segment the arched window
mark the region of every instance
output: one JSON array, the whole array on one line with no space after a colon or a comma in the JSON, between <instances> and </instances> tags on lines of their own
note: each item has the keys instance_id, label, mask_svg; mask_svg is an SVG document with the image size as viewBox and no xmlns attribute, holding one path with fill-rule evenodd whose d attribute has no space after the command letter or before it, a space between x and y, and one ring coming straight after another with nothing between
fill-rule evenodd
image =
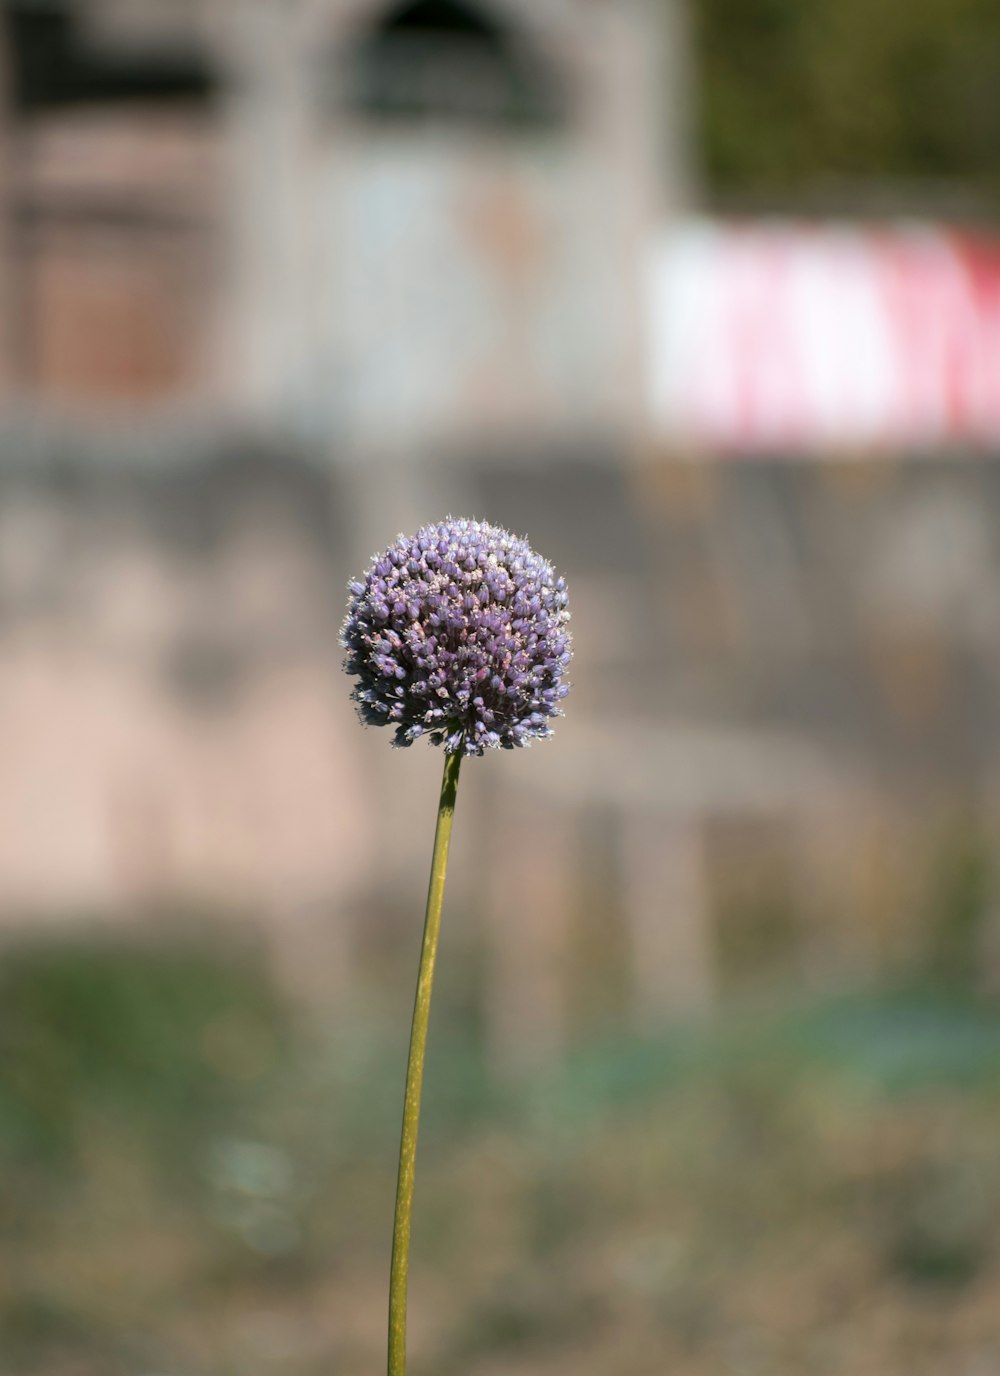
<instances>
[{"instance_id":1,"label":"arched window","mask_svg":"<svg viewBox=\"0 0 1000 1376\"><path fill-rule=\"evenodd\" d=\"M556 78L521 35L482 8L455 0L409 0L390 9L345 55L345 86L350 107L372 119L399 121L441 121L524 126L550 125L559 119L563 102Z\"/></svg>"}]
</instances>

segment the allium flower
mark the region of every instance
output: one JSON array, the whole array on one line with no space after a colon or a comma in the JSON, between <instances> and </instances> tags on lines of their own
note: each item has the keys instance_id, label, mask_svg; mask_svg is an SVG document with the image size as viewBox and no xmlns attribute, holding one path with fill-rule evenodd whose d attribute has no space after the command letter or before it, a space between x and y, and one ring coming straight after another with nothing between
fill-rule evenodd
<instances>
[{"instance_id":1,"label":"allium flower","mask_svg":"<svg viewBox=\"0 0 1000 1376\"><path fill-rule=\"evenodd\" d=\"M485 522L452 518L423 527L413 537L401 537L372 563L363 579L350 582L351 601L341 634L347 672L359 680L352 694L363 722L395 727L394 745L407 746L424 734L449 754L482 755L489 748L524 746L551 733L549 719L560 714L560 702L569 690L563 679L571 657L566 582L523 540Z\"/></svg>"},{"instance_id":2,"label":"allium flower","mask_svg":"<svg viewBox=\"0 0 1000 1376\"><path fill-rule=\"evenodd\" d=\"M409 1252L420 1107L431 996L457 787L463 758L493 748L523 746L551 734L550 723L569 687L562 681L571 657L566 582L523 540L484 522L450 519L423 527L411 538L400 536L350 588L350 603L341 634L347 671L358 679L352 694L364 723L395 727L395 745L408 746L421 735L446 748L407 1066L389 1285L388 1376L405 1376Z\"/></svg>"}]
</instances>

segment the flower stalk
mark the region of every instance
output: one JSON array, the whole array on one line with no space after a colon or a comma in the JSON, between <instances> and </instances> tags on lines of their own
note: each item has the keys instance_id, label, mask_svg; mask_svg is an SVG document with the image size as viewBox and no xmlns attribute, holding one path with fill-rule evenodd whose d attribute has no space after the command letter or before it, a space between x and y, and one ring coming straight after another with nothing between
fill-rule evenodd
<instances>
[{"instance_id":1,"label":"flower stalk","mask_svg":"<svg viewBox=\"0 0 1000 1376\"><path fill-rule=\"evenodd\" d=\"M423 937L411 1030L404 1103L394 1221L389 1299L388 1376L404 1376L406 1363L406 1321L411 1223L423 1074L433 981L439 937L446 872L462 753L461 749L446 754L435 834Z\"/></svg>"},{"instance_id":2,"label":"flower stalk","mask_svg":"<svg viewBox=\"0 0 1000 1376\"><path fill-rule=\"evenodd\" d=\"M447 861L461 759L499 749L514 750L548 737L570 686L564 680L572 654L566 581L522 539L483 521L448 517L398 539L374 559L362 577L350 580L348 609L341 631L345 670L355 680L352 695L364 724L392 727L394 746L408 747L421 738L446 750L407 1068L390 1275L388 1376L405 1376L409 1251L419 1117L433 976L438 944Z\"/></svg>"}]
</instances>

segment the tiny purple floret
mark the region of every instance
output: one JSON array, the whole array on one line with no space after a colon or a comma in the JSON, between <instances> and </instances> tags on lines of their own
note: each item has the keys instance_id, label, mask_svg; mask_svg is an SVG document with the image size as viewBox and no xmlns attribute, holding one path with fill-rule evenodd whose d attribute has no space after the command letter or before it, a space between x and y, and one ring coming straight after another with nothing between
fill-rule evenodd
<instances>
[{"instance_id":1,"label":"tiny purple floret","mask_svg":"<svg viewBox=\"0 0 1000 1376\"><path fill-rule=\"evenodd\" d=\"M363 578L349 583L350 601L340 640L347 652L344 667L358 681L352 693L362 720L369 725L392 725L395 746L408 746L423 735L452 754L481 755L488 749L521 747L553 734L548 720L559 715L569 685L563 680L572 655L566 582L523 540L482 521L450 518L422 528L412 537L399 536L390 548L374 558Z\"/></svg>"}]
</instances>

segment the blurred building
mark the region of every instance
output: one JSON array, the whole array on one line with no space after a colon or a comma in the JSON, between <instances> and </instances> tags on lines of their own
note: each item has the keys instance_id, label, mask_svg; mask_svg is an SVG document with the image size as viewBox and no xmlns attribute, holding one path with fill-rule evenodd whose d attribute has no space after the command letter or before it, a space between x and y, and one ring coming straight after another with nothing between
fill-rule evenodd
<instances>
[{"instance_id":1,"label":"blurred building","mask_svg":"<svg viewBox=\"0 0 1000 1376\"><path fill-rule=\"evenodd\" d=\"M11 394L60 402L201 407L308 430L352 452L415 455L418 450L617 437L638 418L642 259L671 188L665 146L663 7L640 0L466 3L462 0L240 0L240 4L162 0L13 0L5 6L6 377Z\"/></svg>"},{"instance_id":2,"label":"blurred building","mask_svg":"<svg viewBox=\"0 0 1000 1376\"><path fill-rule=\"evenodd\" d=\"M0 717L7 766L0 788L0 903L9 919L120 914L185 903L337 925L371 878L373 787L339 673L340 591L349 570L398 525L476 500L463 475L476 455L507 462L581 450L607 464L641 431L644 253L666 209L685 197L682 14L653 1L280 0L12 0L1 7L0 364L2 447Z\"/></svg>"},{"instance_id":3,"label":"blurred building","mask_svg":"<svg viewBox=\"0 0 1000 1376\"><path fill-rule=\"evenodd\" d=\"M763 933L803 977L861 969L906 946L932 833L996 822L1000 603L994 468L975 456L996 441L1000 338L996 256L926 232L726 226L680 218L691 209L690 62L681 0L10 0L4 6L0 290L0 911L6 920L137 914L185 905L264 916L328 988L368 939L354 916L411 904L422 883L438 761L426 750L398 757L353 722L336 643L345 578L398 529L463 509L524 531L570 578L578 649L572 710L549 747L471 769L453 891L491 943L489 1017L504 1054L528 1056L565 1038L567 952L582 940L618 980L638 1022L711 1005L727 988L727 961Z\"/></svg>"}]
</instances>

